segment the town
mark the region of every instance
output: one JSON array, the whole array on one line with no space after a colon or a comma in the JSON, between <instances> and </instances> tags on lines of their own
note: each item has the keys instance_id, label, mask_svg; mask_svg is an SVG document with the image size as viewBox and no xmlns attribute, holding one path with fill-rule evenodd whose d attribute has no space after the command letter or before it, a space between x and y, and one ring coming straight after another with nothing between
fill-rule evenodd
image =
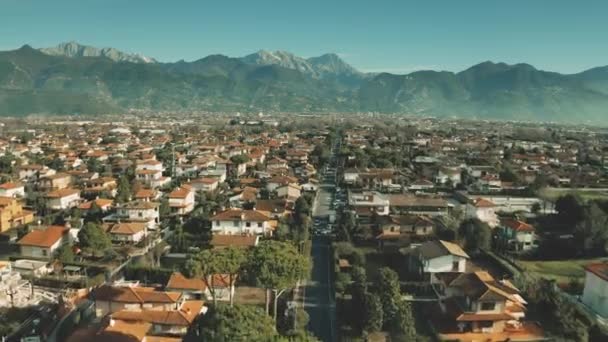
<instances>
[{"instance_id":1,"label":"town","mask_svg":"<svg viewBox=\"0 0 608 342\"><path fill-rule=\"evenodd\" d=\"M0 334L4 341L114 341L165 342L188 341L607 341L608 337L608 129L594 126L369 114L155 113L133 111L121 116L36 116L0 119Z\"/></svg>"}]
</instances>

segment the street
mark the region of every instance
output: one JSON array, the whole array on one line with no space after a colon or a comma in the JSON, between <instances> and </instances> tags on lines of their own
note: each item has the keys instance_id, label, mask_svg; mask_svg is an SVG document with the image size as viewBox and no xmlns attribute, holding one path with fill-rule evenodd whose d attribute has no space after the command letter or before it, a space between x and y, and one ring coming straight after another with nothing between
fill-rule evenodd
<instances>
[{"instance_id":1,"label":"street","mask_svg":"<svg viewBox=\"0 0 608 342\"><path fill-rule=\"evenodd\" d=\"M330 250L331 240L326 237L317 236L313 238L312 251L313 268L312 271L312 278L305 287L305 308L310 317L308 328L311 331L322 341L335 341L335 316L334 293L331 284L331 278L332 256Z\"/></svg>"},{"instance_id":2,"label":"street","mask_svg":"<svg viewBox=\"0 0 608 342\"><path fill-rule=\"evenodd\" d=\"M321 235L315 234L312 239L312 247L311 254L313 265L311 279L305 286L304 293L305 297L304 304L306 310L310 317L308 329L323 342L336 341L335 326L335 295L332 277L333 269L333 254L331 250L331 237L327 234ZM332 149L332 160L328 163L334 171L326 171L322 177L322 183L319 188L313 211L313 217L317 223L317 229L322 232L329 231L330 217L336 215L332 205L335 195L336 185L335 159L336 159L335 151L339 149L339 144Z\"/></svg>"}]
</instances>

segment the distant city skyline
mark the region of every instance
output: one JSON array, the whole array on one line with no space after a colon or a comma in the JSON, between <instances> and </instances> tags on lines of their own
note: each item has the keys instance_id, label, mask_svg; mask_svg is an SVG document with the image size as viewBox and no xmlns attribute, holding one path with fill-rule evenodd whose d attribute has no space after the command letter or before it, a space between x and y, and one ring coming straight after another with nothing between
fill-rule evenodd
<instances>
[{"instance_id":1,"label":"distant city skyline","mask_svg":"<svg viewBox=\"0 0 608 342\"><path fill-rule=\"evenodd\" d=\"M105 0L97 1L56 0L52 1L17 0L0 0L0 8L3 14L0 24L0 50L11 50L28 43L36 48L54 46L67 40L98 47L110 47L155 58L163 62L173 62L181 59L192 61L215 53L237 58L260 50L284 50L305 58L333 52L357 69L368 72L388 72L401 74L424 69L460 71L485 60L509 63L528 63L540 69L565 73L576 73L593 67L608 65L608 45L604 42L608 29L608 2L604 1L518 0L506 2L473 0L469 1L331 1L312 0L305 3L281 3L274 1L238 1L210 3L190 0L170 2Z\"/></svg>"}]
</instances>

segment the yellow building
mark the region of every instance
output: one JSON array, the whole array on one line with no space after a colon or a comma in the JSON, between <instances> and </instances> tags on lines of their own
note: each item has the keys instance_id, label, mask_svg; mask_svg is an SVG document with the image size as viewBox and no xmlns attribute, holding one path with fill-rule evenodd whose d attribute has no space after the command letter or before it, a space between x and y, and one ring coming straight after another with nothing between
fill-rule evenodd
<instances>
[{"instance_id":1,"label":"yellow building","mask_svg":"<svg viewBox=\"0 0 608 342\"><path fill-rule=\"evenodd\" d=\"M24 210L19 200L15 198L9 197L0 197L0 232L3 232L11 228L16 227L33 222L34 218L34 214L32 211Z\"/></svg>"}]
</instances>

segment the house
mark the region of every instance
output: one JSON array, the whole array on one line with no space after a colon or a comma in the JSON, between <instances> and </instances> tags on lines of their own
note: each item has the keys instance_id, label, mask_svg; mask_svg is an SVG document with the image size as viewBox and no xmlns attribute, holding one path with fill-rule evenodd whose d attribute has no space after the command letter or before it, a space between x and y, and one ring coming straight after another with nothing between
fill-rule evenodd
<instances>
[{"instance_id":1,"label":"house","mask_svg":"<svg viewBox=\"0 0 608 342\"><path fill-rule=\"evenodd\" d=\"M246 203L253 203L257 200L259 192L259 188L249 187L244 188L235 190L239 193L230 197L229 201L232 207L242 207Z\"/></svg>"},{"instance_id":2,"label":"house","mask_svg":"<svg viewBox=\"0 0 608 342\"><path fill-rule=\"evenodd\" d=\"M131 201L118 208L115 219L123 218L131 222L142 222L146 223L148 229L156 229L156 228L160 221L159 216L159 210L160 204L156 202L135 201Z\"/></svg>"},{"instance_id":3,"label":"house","mask_svg":"<svg viewBox=\"0 0 608 342\"><path fill-rule=\"evenodd\" d=\"M391 215L387 216L381 216L377 218L378 227L381 232L377 238L389 238L393 236L422 237L432 236L434 232L434 224L427 216L411 215Z\"/></svg>"},{"instance_id":4,"label":"house","mask_svg":"<svg viewBox=\"0 0 608 342\"><path fill-rule=\"evenodd\" d=\"M184 215L190 213L194 209L195 201L195 193L192 187L188 185L184 185L168 193L169 206L172 213L179 215Z\"/></svg>"},{"instance_id":5,"label":"house","mask_svg":"<svg viewBox=\"0 0 608 342\"><path fill-rule=\"evenodd\" d=\"M45 166L36 164L31 164L27 165L21 165L19 168L19 180L34 180L41 175L46 173L51 174L54 172L47 172L51 169Z\"/></svg>"},{"instance_id":6,"label":"house","mask_svg":"<svg viewBox=\"0 0 608 342\"><path fill-rule=\"evenodd\" d=\"M206 193L210 193L215 191L218 189L220 181L218 178L210 178L202 177L204 178L200 178L192 180L188 183L187 184L191 186L196 192L201 191Z\"/></svg>"},{"instance_id":7,"label":"house","mask_svg":"<svg viewBox=\"0 0 608 342\"><path fill-rule=\"evenodd\" d=\"M178 308L170 310L161 310L145 309L140 311L130 310L123 310L112 313L111 316L110 326L114 320L137 323L140 322L149 323L151 326L146 334L162 336L182 336L186 335L190 327L198 316L204 313L207 309L204 305L204 301L198 300L186 300L181 302ZM153 336L147 336L144 340L146 342ZM130 332L131 328L126 331Z\"/></svg>"},{"instance_id":8,"label":"house","mask_svg":"<svg viewBox=\"0 0 608 342\"><path fill-rule=\"evenodd\" d=\"M507 244L509 250L515 252L527 252L538 247L539 241L538 237L533 226L520 220L512 219L505 219L500 222L501 236Z\"/></svg>"},{"instance_id":9,"label":"house","mask_svg":"<svg viewBox=\"0 0 608 342\"><path fill-rule=\"evenodd\" d=\"M266 185L266 189L271 192L274 192L278 187L283 186L290 184L297 184L298 182L297 178L292 177L288 176L274 176L268 180Z\"/></svg>"},{"instance_id":10,"label":"house","mask_svg":"<svg viewBox=\"0 0 608 342\"><path fill-rule=\"evenodd\" d=\"M113 200L109 199L108 199L99 198L94 200L85 202L79 205L78 207L81 211L86 212L92 208L94 203L102 212L105 212L111 209L113 204Z\"/></svg>"},{"instance_id":11,"label":"house","mask_svg":"<svg viewBox=\"0 0 608 342\"><path fill-rule=\"evenodd\" d=\"M125 222L113 224L108 231L110 237L113 242L118 243L124 243L135 244L141 241L146 237L147 233L147 227L145 223L141 222Z\"/></svg>"},{"instance_id":12,"label":"house","mask_svg":"<svg viewBox=\"0 0 608 342\"><path fill-rule=\"evenodd\" d=\"M408 251L410 258L409 270L416 271L423 273L454 272L465 272L467 261L470 257L463 251L461 247L453 243L441 240L435 240L423 243L417 247L410 248Z\"/></svg>"},{"instance_id":13,"label":"house","mask_svg":"<svg viewBox=\"0 0 608 342\"><path fill-rule=\"evenodd\" d=\"M18 197L22 198L25 197L25 189L23 184L19 183L9 182L5 182L7 183L0 184L0 196L7 197Z\"/></svg>"},{"instance_id":14,"label":"house","mask_svg":"<svg viewBox=\"0 0 608 342\"><path fill-rule=\"evenodd\" d=\"M243 234L266 235L270 235L272 234L270 222L270 217L259 211L255 210L229 209L214 216L210 219L212 222L212 232L215 234Z\"/></svg>"},{"instance_id":15,"label":"house","mask_svg":"<svg viewBox=\"0 0 608 342\"><path fill-rule=\"evenodd\" d=\"M483 270L471 273L437 273L432 275L432 286L438 296L443 317L437 317L436 319L450 322L455 325L458 333L476 333L474 340L493 340L493 334L506 334L499 340L511 340L509 334L513 333L516 337L518 331L522 329L523 321L525 316L526 302L521 296L518 289L510 282L506 280L499 281L495 279L488 273ZM440 328L441 339L452 340L452 336L443 336Z\"/></svg>"},{"instance_id":16,"label":"house","mask_svg":"<svg viewBox=\"0 0 608 342\"><path fill-rule=\"evenodd\" d=\"M51 259L53 256L56 250L65 244L71 243L71 238L69 232L69 228L62 226L50 226L45 229L32 231L27 234L17 242L20 248L20 252L23 257L32 258L36 258Z\"/></svg>"},{"instance_id":17,"label":"house","mask_svg":"<svg viewBox=\"0 0 608 342\"><path fill-rule=\"evenodd\" d=\"M259 199L255 203L255 209L265 214L270 217L278 220L290 214L293 203L288 201L285 199L271 199L267 200Z\"/></svg>"},{"instance_id":18,"label":"house","mask_svg":"<svg viewBox=\"0 0 608 342\"><path fill-rule=\"evenodd\" d=\"M124 310L138 311L145 310L171 311L179 308L182 301L182 294L178 292L155 291L155 288L143 287L121 287L117 286L103 285L92 292L91 300L94 301L96 316L101 317Z\"/></svg>"},{"instance_id":19,"label":"house","mask_svg":"<svg viewBox=\"0 0 608 342\"><path fill-rule=\"evenodd\" d=\"M13 197L0 197L0 232L3 232L9 229L33 222L34 220L34 213L28 210L24 210L20 201Z\"/></svg>"},{"instance_id":20,"label":"house","mask_svg":"<svg viewBox=\"0 0 608 342\"><path fill-rule=\"evenodd\" d=\"M357 192L349 191L348 196L348 205L360 216L372 216L375 214L380 216L389 214L389 200L386 195L376 191L369 191Z\"/></svg>"},{"instance_id":21,"label":"house","mask_svg":"<svg viewBox=\"0 0 608 342\"><path fill-rule=\"evenodd\" d=\"M582 302L603 318L608 318L608 263L601 262L585 265L585 283L582 298Z\"/></svg>"},{"instance_id":22,"label":"house","mask_svg":"<svg viewBox=\"0 0 608 342\"><path fill-rule=\"evenodd\" d=\"M288 168L287 161L283 159L276 157L271 159L266 162L266 169L270 171L287 169Z\"/></svg>"},{"instance_id":23,"label":"house","mask_svg":"<svg viewBox=\"0 0 608 342\"><path fill-rule=\"evenodd\" d=\"M478 219L483 222L487 223L492 228L497 226L499 222L498 218L495 212L496 205L492 201L482 198L478 198L466 204L465 211L465 216L468 218L474 218Z\"/></svg>"},{"instance_id":24,"label":"house","mask_svg":"<svg viewBox=\"0 0 608 342\"><path fill-rule=\"evenodd\" d=\"M390 205L391 212L395 214L406 214L423 215L431 217L444 216L448 214L449 210L449 204L445 199L436 197L418 196L399 194L390 194L387 195Z\"/></svg>"},{"instance_id":25,"label":"house","mask_svg":"<svg viewBox=\"0 0 608 342\"><path fill-rule=\"evenodd\" d=\"M180 292L184 298L188 298L208 300L212 300L213 296L219 301L229 301L231 296L234 296L236 277L232 279L232 283L229 287L231 277L227 274L215 274L209 277L207 281L199 278L188 278L178 272L173 272L165 288L167 291ZM207 283L213 288L213 292L208 288Z\"/></svg>"},{"instance_id":26,"label":"house","mask_svg":"<svg viewBox=\"0 0 608 342\"><path fill-rule=\"evenodd\" d=\"M41 191L48 191L60 189L65 189L69 187L71 183L72 179L70 174L64 173L57 173L52 175L48 175L40 178L38 182L38 186Z\"/></svg>"},{"instance_id":27,"label":"house","mask_svg":"<svg viewBox=\"0 0 608 342\"><path fill-rule=\"evenodd\" d=\"M137 191L134 196L134 200L141 201L154 201L159 199L160 198L160 194L157 190L153 189L142 188Z\"/></svg>"},{"instance_id":28,"label":"house","mask_svg":"<svg viewBox=\"0 0 608 342\"><path fill-rule=\"evenodd\" d=\"M54 190L46 194L46 204L48 209L55 210L63 210L72 208L78 206L81 200L80 195L80 191L76 189L66 188L62 189Z\"/></svg>"},{"instance_id":29,"label":"house","mask_svg":"<svg viewBox=\"0 0 608 342\"><path fill-rule=\"evenodd\" d=\"M210 295L205 282L202 278L191 278L185 277L182 273L178 272L173 272L170 277L165 287L166 291L182 293L182 296L186 299L207 299Z\"/></svg>"},{"instance_id":30,"label":"house","mask_svg":"<svg viewBox=\"0 0 608 342\"><path fill-rule=\"evenodd\" d=\"M291 183L286 185L276 188L277 197L279 198L283 198L293 200L295 200L301 196L301 188L300 186L296 184Z\"/></svg>"}]
</instances>

